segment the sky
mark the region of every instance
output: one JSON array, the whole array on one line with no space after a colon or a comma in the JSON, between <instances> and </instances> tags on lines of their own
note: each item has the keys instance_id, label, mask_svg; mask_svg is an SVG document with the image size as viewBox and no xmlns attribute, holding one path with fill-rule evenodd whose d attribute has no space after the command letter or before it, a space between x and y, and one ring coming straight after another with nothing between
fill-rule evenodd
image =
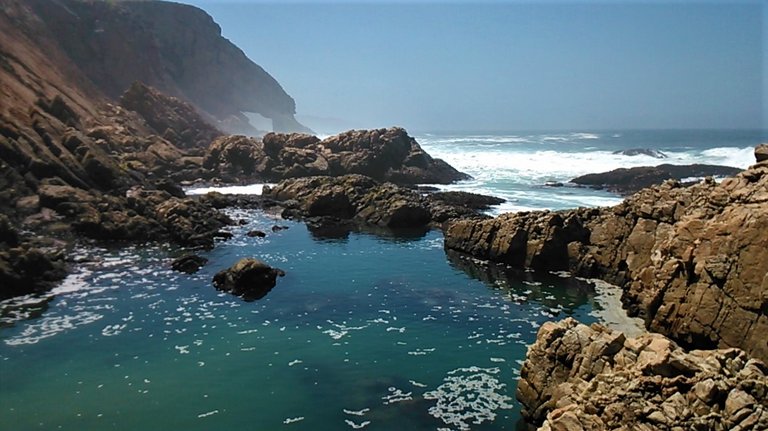
<instances>
[{"instance_id":1,"label":"sky","mask_svg":"<svg viewBox=\"0 0 768 431\"><path fill-rule=\"evenodd\" d=\"M298 117L314 122L322 117L342 128L365 128L398 125L417 131L574 130L724 128L768 128L768 63L766 59L768 6L762 1L573 2L408 2L346 1L267 2L262 0L180 0L206 10L222 28L222 33L276 79L296 101Z\"/></svg>"}]
</instances>

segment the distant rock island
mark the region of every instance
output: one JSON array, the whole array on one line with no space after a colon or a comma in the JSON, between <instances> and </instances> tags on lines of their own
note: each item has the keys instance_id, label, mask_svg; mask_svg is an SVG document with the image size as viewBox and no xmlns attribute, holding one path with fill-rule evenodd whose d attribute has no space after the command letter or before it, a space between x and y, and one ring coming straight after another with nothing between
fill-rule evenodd
<instances>
[{"instance_id":1,"label":"distant rock island","mask_svg":"<svg viewBox=\"0 0 768 431\"><path fill-rule=\"evenodd\" d=\"M620 168L608 172L583 175L570 180L571 183L595 188L604 189L626 195L636 192L644 188L659 184L668 179L684 180L691 178L695 180L709 176L720 177L731 176L739 173L743 169L725 166L700 164L682 165L663 164L658 166L625 168Z\"/></svg>"}]
</instances>

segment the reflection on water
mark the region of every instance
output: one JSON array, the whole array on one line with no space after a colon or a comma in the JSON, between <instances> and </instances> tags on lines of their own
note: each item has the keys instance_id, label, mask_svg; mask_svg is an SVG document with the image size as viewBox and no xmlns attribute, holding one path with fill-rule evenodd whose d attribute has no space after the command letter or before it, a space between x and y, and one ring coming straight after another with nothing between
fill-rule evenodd
<instances>
[{"instance_id":1,"label":"reflection on water","mask_svg":"<svg viewBox=\"0 0 768 431\"><path fill-rule=\"evenodd\" d=\"M120 249L82 248L83 262L67 289L37 305L34 313L18 313L19 306L4 302L0 307L6 327L0 329L0 429L203 429L344 429L389 430L395 427L416 430L454 429L493 430L514 429L520 414L513 393L524 353L542 322L570 314L589 322L590 290L562 279L502 276L445 259L440 232L388 237L352 231L341 241L317 241L303 224L284 222L290 229L271 232L277 220L255 211L234 211L232 216L248 222L231 228L234 238L203 254L210 262L193 276L170 271L173 251L162 247ZM216 291L211 284L212 275L243 257L256 257L287 272L268 296L252 304ZM244 235L255 228L269 233L262 239Z\"/></svg>"}]
</instances>

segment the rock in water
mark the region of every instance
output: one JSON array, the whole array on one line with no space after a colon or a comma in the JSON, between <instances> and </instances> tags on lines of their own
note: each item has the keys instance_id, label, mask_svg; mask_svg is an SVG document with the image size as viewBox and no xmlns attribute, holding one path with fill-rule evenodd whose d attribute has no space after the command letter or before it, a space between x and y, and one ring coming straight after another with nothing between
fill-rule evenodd
<instances>
[{"instance_id":1,"label":"rock in water","mask_svg":"<svg viewBox=\"0 0 768 431\"><path fill-rule=\"evenodd\" d=\"M263 298L276 284L276 280L278 276L284 276L285 274L282 270L271 267L262 261L254 258L244 258L231 267L221 271L216 274L213 279L213 284L216 289L230 293L240 297L247 301L253 301Z\"/></svg>"},{"instance_id":2,"label":"rock in water","mask_svg":"<svg viewBox=\"0 0 768 431\"><path fill-rule=\"evenodd\" d=\"M664 336L651 333L628 339L620 332L610 330L598 324L587 326L569 318L562 321L543 324L522 368L516 396L523 406L522 414L528 421L541 426L540 430L594 430L617 429L658 430L716 430L720 429L763 430L768 428L768 369L763 362L748 357L744 351L737 349L686 352Z\"/></svg>"},{"instance_id":3,"label":"rock in water","mask_svg":"<svg viewBox=\"0 0 768 431\"><path fill-rule=\"evenodd\" d=\"M197 272L198 270L208 262L208 260L198 255L188 254L174 260L171 265L173 270L190 274Z\"/></svg>"},{"instance_id":4,"label":"rock in water","mask_svg":"<svg viewBox=\"0 0 768 431\"><path fill-rule=\"evenodd\" d=\"M669 157L664 153L662 151L649 148L634 148L632 149L614 151L613 154L618 154L622 155L631 156L644 155L661 159Z\"/></svg>"}]
</instances>

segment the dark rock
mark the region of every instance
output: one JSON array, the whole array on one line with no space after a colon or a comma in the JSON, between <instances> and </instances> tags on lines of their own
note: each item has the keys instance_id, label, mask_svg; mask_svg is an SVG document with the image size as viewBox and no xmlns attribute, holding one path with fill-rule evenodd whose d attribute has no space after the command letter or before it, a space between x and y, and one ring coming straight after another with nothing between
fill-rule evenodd
<instances>
[{"instance_id":1,"label":"dark rock","mask_svg":"<svg viewBox=\"0 0 768 431\"><path fill-rule=\"evenodd\" d=\"M0 244L4 244L9 247L18 245L20 240L18 231L14 227L11 223L10 219L4 214L0 214Z\"/></svg>"},{"instance_id":2,"label":"dark rock","mask_svg":"<svg viewBox=\"0 0 768 431\"><path fill-rule=\"evenodd\" d=\"M673 180L639 192L612 208L506 214L491 220L461 220L451 224L445 235L445 248L469 254L477 258L501 262L514 267L548 270L568 270L579 276L600 278L623 287L622 300L629 313L643 318L648 328L665 334L683 346L693 348L738 347L757 358L768 360L768 345L763 334L768 331L767 304L765 294L768 281L768 166L759 164L717 184L713 180L686 187Z\"/></svg>"},{"instance_id":3,"label":"dark rock","mask_svg":"<svg viewBox=\"0 0 768 431\"><path fill-rule=\"evenodd\" d=\"M19 247L0 248L0 299L4 299L27 294L44 292L55 286L67 273L63 251L50 251L23 245Z\"/></svg>"},{"instance_id":4,"label":"dark rock","mask_svg":"<svg viewBox=\"0 0 768 431\"><path fill-rule=\"evenodd\" d=\"M241 136L228 136L217 139L210 147L206 154L203 166L213 171L215 175L232 180L255 179L266 181L278 181L283 179L323 175L338 176L349 174L361 174L380 181L390 181L398 184L447 183L469 178L438 159L434 159L424 152L415 140L400 128L351 131L321 140L311 135L269 133L260 140Z\"/></svg>"},{"instance_id":5,"label":"dark rock","mask_svg":"<svg viewBox=\"0 0 768 431\"><path fill-rule=\"evenodd\" d=\"M506 202L506 200L501 198L473 193L458 191L450 191L446 192L438 192L430 194L429 196L431 200L444 203L450 205L459 206L472 209L481 210L486 210L493 206L499 205Z\"/></svg>"},{"instance_id":6,"label":"dark rock","mask_svg":"<svg viewBox=\"0 0 768 431\"><path fill-rule=\"evenodd\" d=\"M555 181L548 181L544 183L545 188L546 187L562 187L565 185L561 182Z\"/></svg>"},{"instance_id":7,"label":"dark rock","mask_svg":"<svg viewBox=\"0 0 768 431\"><path fill-rule=\"evenodd\" d=\"M633 148L635 149L630 149L614 151L613 154L631 156L644 155L661 159L669 157L666 154L659 150L647 148Z\"/></svg>"},{"instance_id":8,"label":"dark rock","mask_svg":"<svg viewBox=\"0 0 768 431\"><path fill-rule=\"evenodd\" d=\"M174 260L171 266L173 270L185 273L191 274L196 272L203 266L208 262L208 259L194 254L188 254Z\"/></svg>"},{"instance_id":9,"label":"dark rock","mask_svg":"<svg viewBox=\"0 0 768 431\"><path fill-rule=\"evenodd\" d=\"M127 109L134 111L141 115L157 134L162 135L170 142L179 148L196 149L201 151L207 149L214 139L223 134L200 116L192 105L177 98L163 94L139 81L132 84L120 97L120 104Z\"/></svg>"},{"instance_id":10,"label":"dark rock","mask_svg":"<svg viewBox=\"0 0 768 431\"><path fill-rule=\"evenodd\" d=\"M262 231L258 230L252 230L246 233L246 235L249 237L255 237L262 238L266 237L266 233Z\"/></svg>"},{"instance_id":11,"label":"dark rock","mask_svg":"<svg viewBox=\"0 0 768 431\"><path fill-rule=\"evenodd\" d=\"M288 229L290 228L287 226L279 225L275 225L271 227L272 232L277 232Z\"/></svg>"},{"instance_id":12,"label":"dark rock","mask_svg":"<svg viewBox=\"0 0 768 431\"><path fill-rule=\"evenodd\" d=\"M164 191L170 194L171 196L179 198L185 198L186 194L179 184L169 179L164 178L164 179L153 180L153 185L159 190Z\"/></svg>"},{"instance_id":13,"label":"dark rock","mask_svg":"<svg viewBox=\"0 0 768 431\"><path fill-rule=\"evenodd\" d=\"M666 180L671 179L682 180L686 178L700 178L712 176L732 176L742 171L741 169L724 166L695 164L691 165L675 165L664 164L653 167L620 168L609 172L585 175L572 179L571 183L598 188L603 188L623 194L630 194L650 186L660 184Z\"/></svg>"},{"instance_id":14,"label":"dark rock","mask_svg":"<svg viewBox=\"0 0 768 431\"><path fill-rule=\"evenodd\" d=\"M251 258L240 259L236 264L229 268L221 271L216 274L213 279L213 284L216 289L227 292L240 297L247 301L257 300L262 298L275 286L277 277L286 275L283 271L272 267L257 259Z\"/></svg>"},{"instance_id":15,"label":"dark rock","mask_svg":"<svg viewBox=\"0 0 768 431\"><path fill-rule=\"evenodd\" d=\"M284 217L329 217L342 220L352 220L361 225L398 229L407 228L422 228L432 223L439 224L453 218L483 217L478 211L504 201L497 198L462 192L448 192L423 195L415 190L390 183L380 183L368 177L360 175L349 175L338 177L313 177L285 180L273 187L264 187L263 197L283 202L286 207Z\"/></svg>"}]
</instances>

